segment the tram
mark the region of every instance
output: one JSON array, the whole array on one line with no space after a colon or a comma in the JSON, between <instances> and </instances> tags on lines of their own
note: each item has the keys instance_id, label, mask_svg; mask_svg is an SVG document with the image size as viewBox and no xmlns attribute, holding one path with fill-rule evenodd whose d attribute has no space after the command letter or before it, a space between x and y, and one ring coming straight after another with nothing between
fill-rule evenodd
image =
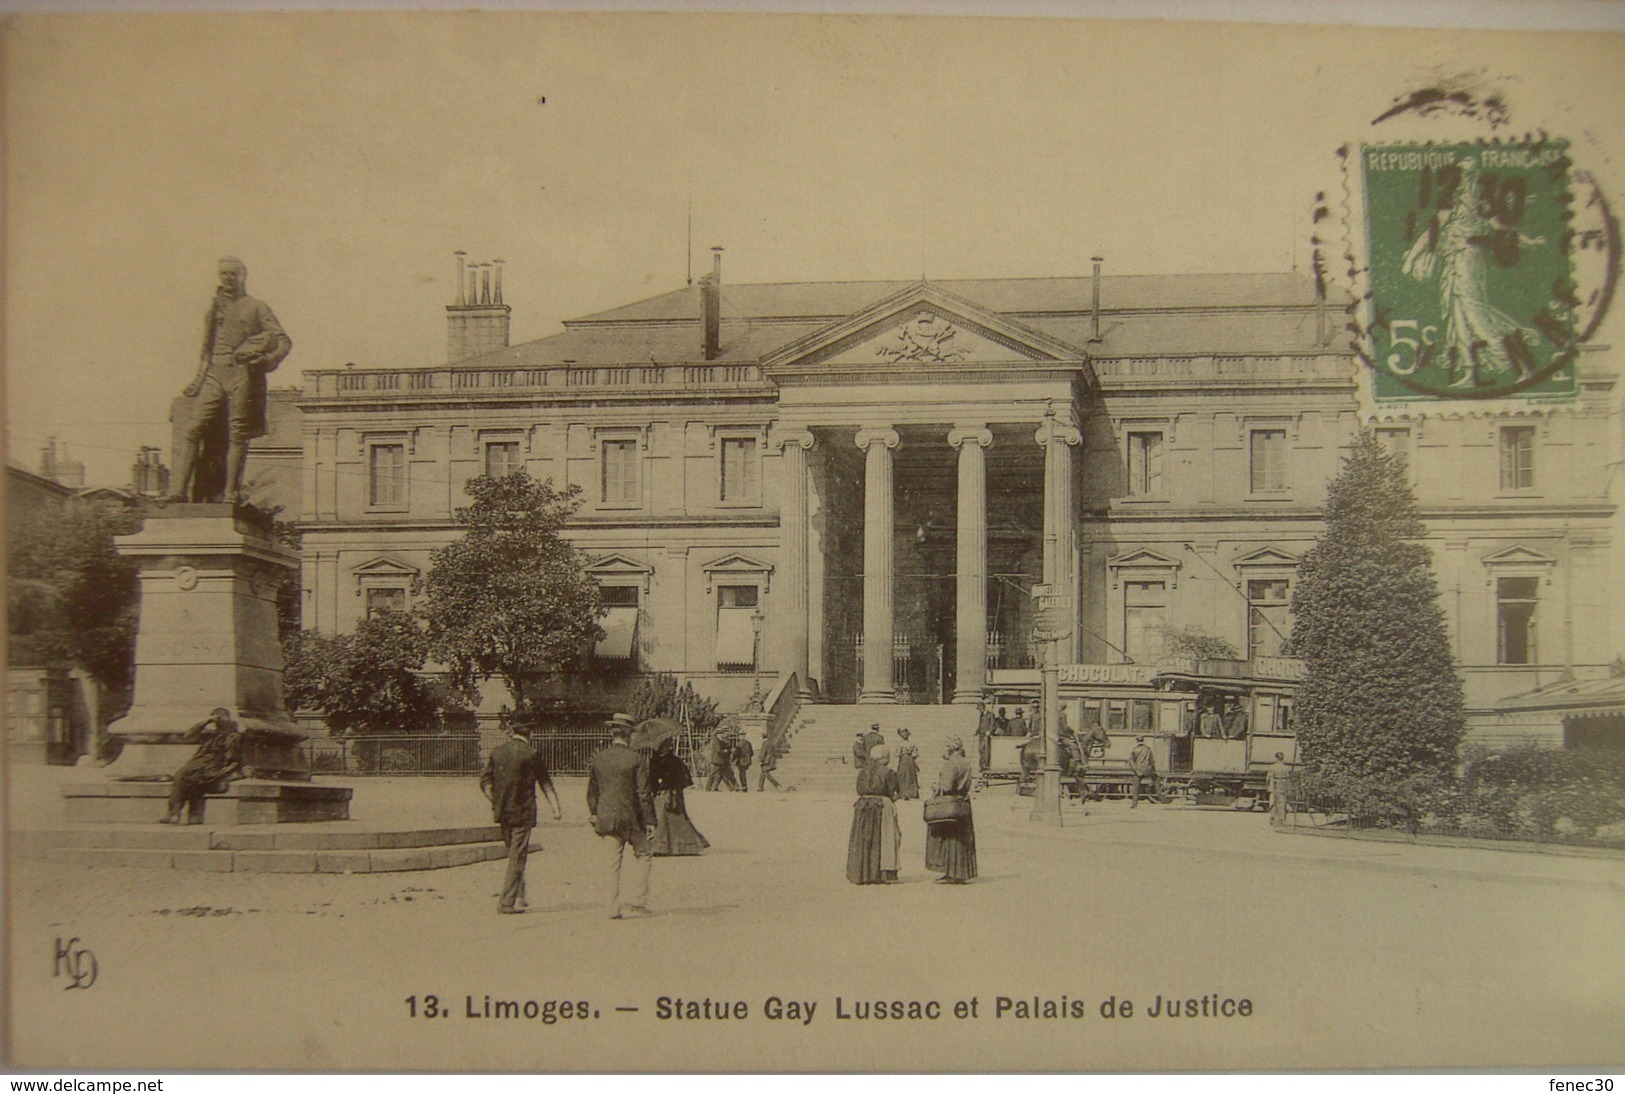
<instances>
[{"instance_id":1,"label":"tram","mask_svg":"<svg viewBox=\"0 0 1625 1094\"><path fill-rule=\"evenodd\" d=\"M1060 666L1059 675L1063 727L1083 736L1097 723L1104 729L1109 744L1093 749L1080 773L1074 764L1064 764L1063 783L1074 796L1113 797L1127 794L1130 783L1128 756L1141 735L1153 751L1162 795L1180 795L1200 805L1265 800L1266 772L1279 752L1290 764L1298 761L1293 709L1297 688L1304 675L1301 660L1273 656L1249 661L1177 658L1150 664L1081 664ZM1043 754L1040 734L1019 738L994 738L992 761L983 779L1012 778L1031 784L1034 755ZM1029 705L1039 694L1038 673L1013 671L992 673L990 701L996 706ZM1029 759L1024 774L1021 757L1024 751Z\"/></svg>"}]
</instances>

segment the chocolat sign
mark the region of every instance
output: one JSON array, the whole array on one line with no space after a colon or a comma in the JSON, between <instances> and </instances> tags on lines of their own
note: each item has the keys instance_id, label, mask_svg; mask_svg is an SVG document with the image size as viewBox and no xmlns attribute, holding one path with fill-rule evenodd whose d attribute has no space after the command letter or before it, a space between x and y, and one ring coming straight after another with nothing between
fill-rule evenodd
<instances>
[{"instance_id":1,"label":"chocolat sign","mask_svg":"<svg viewBox=\"0 0 1625 1094\"><path fill-rule=\"evenodd\" d=\"M1370 329L1374 397L1380 402L1427 398L1482 399L1516 394L1564 399L1575 395L1578 296L1570 253L1576 242L1568 150L1565 141L1512 144L1393 144L1362 147L1368 253L1370 257Z\"/></svg>"}]
</instances>

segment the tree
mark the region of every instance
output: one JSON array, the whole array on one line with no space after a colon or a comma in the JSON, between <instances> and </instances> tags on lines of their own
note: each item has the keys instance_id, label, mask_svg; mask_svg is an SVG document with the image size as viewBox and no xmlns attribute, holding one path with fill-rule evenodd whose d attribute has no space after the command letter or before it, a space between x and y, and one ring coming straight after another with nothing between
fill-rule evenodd
<instances>
[{"instance_id":1,"label":"tree","mask_svg":"<svg viewBox=\"0 0 1625 1094\"><path fill-rule=\"evenodd\" d=\"M1416 541L1424 532L1402 458L1390 454L1368 430L1358 437L1338 476L1329 484L1322 535L1302 560L1291 605L1295 619L1289 650L1306 661L1306 676L1298 697L1299 736L1304 760L1327 776L1373 787L1451 775L1465 724L1462 684L1455 673L1428 549Z\"/></svg>"},{"instance_id":2,"label":"tree","mask_svg":"<svg viewBox=\"0 0 1625 1094\"><path fill-rule=\"evenodd\" d=\"M313 707L322 710L331 729L341 733L372 734L422 733L437 728L438 703L430 684L418 674L427 657L428 641L419 622L406 613L384 612L363 621L353 635L326 636L314 630L299 632L284 641L284 692L289 708Z\"/></svg>"},{"instance_id":3,"label":"tree","mask_svg":"<svg viewBox=\"0 0 1625 1094\"><path fill-rule=\"evenodd\" d=\"M143 514L115 503L69 498L46 505L30 521L14 530L8 565L7 599L10 664L73 665L84 669L110 694L106 713L115 717L128 707L133 686L136 630L139 612L138 567L133 560L119 556L113 538L139 530Z\"/></svg>"},{"instance_id":4,"label":"tree","mask_svg":"<svg viewBox=\"0 0 1625 1094\"><path fill-rule=\"evenodd\" d=\"M665 672L643 678L627 700L627 713L637 721L658 717L668 717L688 725L698 738L707 738L723 720L714 700L703 698L687 682L679 687L674 676Z\"/></svg>"},{"instance_id":5,"label":"tree","mask_svg":"<svg viewBox=\"0 0 1625 1094\"><path fill-rule=\"evenodd\" d=\"M504 680L520 714L529 714L537 680L576 667L603 633L597 622L603 612L598 587L583 571L584 557L559 533L579 506L579 488L557 492L549 481L535 481L523 470L499 479L477 476L465 488L474 504L456 511L456 518L467 530L460 539L432 553L422 612L429 622L430 656L449 667L453 684L471 699L478 697L477 681L495 676Z\"/></svg>"}]
</instances>

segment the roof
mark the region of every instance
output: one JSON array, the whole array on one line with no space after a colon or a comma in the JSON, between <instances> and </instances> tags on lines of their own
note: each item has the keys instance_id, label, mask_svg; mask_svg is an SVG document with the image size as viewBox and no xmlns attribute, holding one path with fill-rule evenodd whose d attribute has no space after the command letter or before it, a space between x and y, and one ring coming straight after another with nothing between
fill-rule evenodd
<instances>
[{"instance_id":1,"label":"roof","mask_svg":"<svg viewBox=\"0 0 1625 1094\"><path fill-rule=\"evenodd\" d=\"M952 280L929 283L978 306L1013 318L1035 330L1070 345L1087 346L1093 358L1198 355L1229 356L1327 352L1317 337L1314 282L1301 274L1201 274L1102 277L1101 341L1092 343L1091 278ZM700 286L694 285L565 322L565 332L455 363L459 368L544 368L575 364L585 367L701 361ZM920 283L905 280L723 285L719 356L706 364L757 363L776 350Z\"/></svg>"},{"instance_id":2,"label":"roof","mask_svg":"<svg viewBox=\"0 0 1625 1094\"><path fill-rule=\"evenodd\" d=\"M1495 704L1497 712L1546 710L1593 714L1625 714L1625 676L1586 680L1562 679L1557 682L1504 698Z\"/></svg>"},{"instance_id":3,"label":"roof","mask_svg":"<svg viewBox=\"0 0 1625 1094\"><path fill-rule=\"evenodd\" d=\"M1313 281L1304 274L1278 273L1102 276L1100 284L1103 315L1127 311L1264 307L1304 307L1314 305ZM726 284L722 288L723 318L834 318L848 315L917 283L902 280ZM1011 314L1090 313L1094 280L1088 277L944 280L931 283L990 310ZM586 323L699 321L701 293L697 284L570 321L566 325Z\"/></svg>"}]
</instances>

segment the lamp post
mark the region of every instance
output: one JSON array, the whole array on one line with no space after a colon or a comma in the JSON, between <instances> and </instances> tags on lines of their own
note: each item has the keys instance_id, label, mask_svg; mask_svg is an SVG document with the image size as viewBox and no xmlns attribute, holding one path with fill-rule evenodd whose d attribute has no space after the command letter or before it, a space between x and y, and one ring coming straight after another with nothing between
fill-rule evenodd
<instances>
[{"instance_id":1,"label":"lamp post","mask_svg":"<svg viewBox=\"0 0 1625 1094\"><path fill-rule=\"evenodd\" d=\"M1065 585L1036 585L1034 595L1038 609L1038 619L1033 631L1034 638L1044 643L1045 650L1042 671L1042 696L1044 764L1034 794L1034 805L1030 818L1033 822L1060 827L1062 822L1060 748L1058 734L1059 710L1059 643L1071 634L1070 591Z\"/></svg>"},{"instance_id":2,"label":"lamp post","mask_svg":"<svg viewBox=\"0 0 1625 1094\"><path fill-rule=\"evenodd\" d=\"M751 619L753 630L753 688L752 701L761 702L760 684L762 641L765 619L763 614L759 609L752 614Z\"/></svg>"}]
</instances>

